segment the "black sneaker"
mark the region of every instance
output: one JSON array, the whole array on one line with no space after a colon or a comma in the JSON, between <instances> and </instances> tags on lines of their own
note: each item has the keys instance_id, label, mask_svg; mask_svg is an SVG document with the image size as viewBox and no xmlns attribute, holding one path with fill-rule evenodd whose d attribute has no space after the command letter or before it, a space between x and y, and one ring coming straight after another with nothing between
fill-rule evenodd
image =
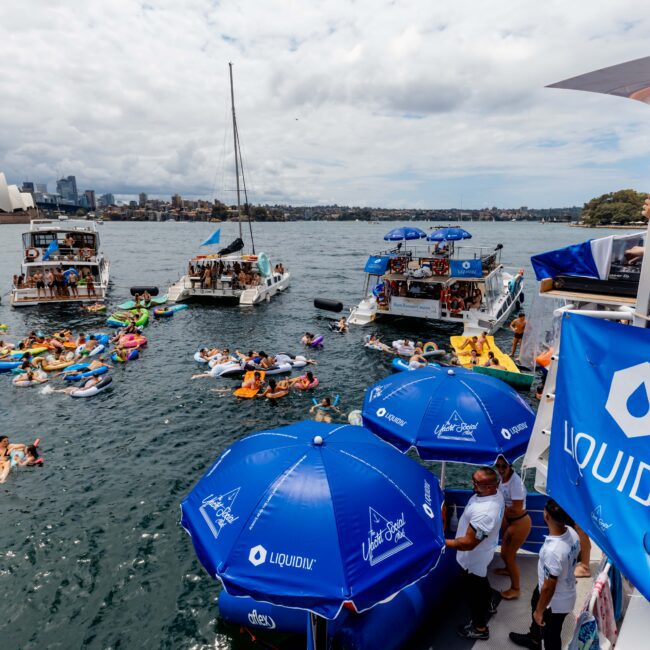
<instances>
[{"instance_id":1,"label":"black sneaker","mask_svg":"<svg viewBox=\"0 0 650 650\"><path fill-rule=\"evenodd\" d=\"M497 613L499 601L494 598L490 601L488 609L488 613L491 617Z\"/></svg>"},{"instance_id":2,"label":"black sneaker","mask_svg":"<svg viewBox=\"0 0 650 650\"><path fill-rule=\"evenodd\" d=\"M510 632L509 635L510 640L516 645L528 648L532 650L540 650L541 644L533 639L529 634L525 634L513 632Z\"/></svg>"},{"instance_id":3,"label":"black sneaker","mask_svg":"<svg viewBox=\"0 0 650 650\"><path fill-rule=\"evenodd\" d=\"M489 640L489 628L486 627L484 630L479 630L471 623L464 626L460 626L457 630L457 634L462 638L476 640Z\"/></svg>"}]
</instances>

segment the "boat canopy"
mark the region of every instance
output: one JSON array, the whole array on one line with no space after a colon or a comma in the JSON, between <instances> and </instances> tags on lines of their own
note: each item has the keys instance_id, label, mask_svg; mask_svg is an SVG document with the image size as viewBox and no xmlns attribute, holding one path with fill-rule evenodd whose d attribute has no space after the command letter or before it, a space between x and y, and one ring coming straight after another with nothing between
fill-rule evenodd
<instances>
[{"instance_id":1,"label":"boat canopy","mask_svg":"<svg viewBox=\"0 0 650 650\"><path fill-rule=\"evenodd\" d=\"M603 280L607 280L612 262L626 263L626 257L625 253L635 246L644 246L645 232L640 232L632 234L619 236L611 236L595 239L539 254L532 257L531 262L538 281L548 278L553 278L559 275L580 276Z\"/></svg>"}]
</instances>

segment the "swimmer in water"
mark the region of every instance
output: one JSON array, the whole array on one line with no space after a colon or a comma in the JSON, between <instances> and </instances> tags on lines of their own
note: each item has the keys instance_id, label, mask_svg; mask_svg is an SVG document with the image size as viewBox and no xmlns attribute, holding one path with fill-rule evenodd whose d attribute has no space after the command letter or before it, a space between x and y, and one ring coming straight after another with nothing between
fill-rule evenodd
<instances>
[{"instance_id":1,"label":"swimmer in water","mask_svg":"<svg viewBox=\"0 0 650 650\"><path fill-rule=\"evenodd\" d=\"M60 393L71 394L81 390L85 390L90 388L102 381L102 378L98 376L94 376L89 378L82 386L74 386L68 387L64 389L52 389L51 392L54 393Z\"/></svg>"},{"instance_id":2,"label":"swimmer in water","mask_svg":"<svg viewBox=\"0 0 650 650\"><path fill-rule=\"evenodd\" d=\"M319 422L332 423L332 413L343 414L337 407L333 405L331 400L329 397L325 397L318 403L312 406L309 411L310 414L316 413L315 420Z\"/></svg>"},{"instance_id":3,"label":"swimmer in water","mask_svg":"<svg viewBox=\"0 0 650 650\"><path fill-rule=\"evenodd\" d=\"M299 390L308 390L317 380L311 371L307 371L304 375L289 380L289 386L293 387Z\"/></svg>"},{"instance_id":4,"label":"swimmer in water","mask_svg":"<svg viewBox=\"0 0 650 650\"><path fill-rule=\"evenodd\" d=\"M409 359L408 365L410 369L415 369L423 367L428 365L428 360L423 356L423 352L421 348L416 347L413 354Z\"/></svg>"}]
</instances>

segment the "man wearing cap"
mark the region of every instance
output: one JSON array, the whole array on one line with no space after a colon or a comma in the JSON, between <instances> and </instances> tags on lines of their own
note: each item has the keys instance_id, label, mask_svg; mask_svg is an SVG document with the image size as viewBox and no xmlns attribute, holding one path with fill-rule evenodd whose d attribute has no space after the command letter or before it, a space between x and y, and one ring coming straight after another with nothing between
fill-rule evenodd
<instances>
[{"instance_id":1,"label":"man wearing cap","mask_svg":"<svg viewBox=\"0 0 650 650\"><path fill-rule=\"evenodd\" d=\"M566 524L572 523L570 516L551 498L544 508L544 519L549 529L549 533L539 553L538 566L538 584L531 597L532 620L529 632L525 634L510 632L509 639L517 645L535 650L539 649L543 646L545 650L562 650L561 636L562 628L566 615L573 610L576 599L576 581L574 572L580 550L580 544L578 536L574 529Z\"/></svg>"},{"instance_id":2,"label":"man wearing cap","mask_svg":"<svg viewBox=\"0 0 650 650\"><path fill-rule=\"evenodd\" d=\"M488 614L491 608L492 590L487 577L488 566L492 560L497 546L500 526L504 511L504 500L498 489L499 480L495 471L488 467L482 467L474 472L472 479L474 494L469 500L459 521L455 540L446 540L446 547L457 550L457 561L463 570L464 588L469 601L471 621L467 624L458 628L458 635L467 639L489 640L489 629L487 625Z\"/></svg>"}]
</instances>

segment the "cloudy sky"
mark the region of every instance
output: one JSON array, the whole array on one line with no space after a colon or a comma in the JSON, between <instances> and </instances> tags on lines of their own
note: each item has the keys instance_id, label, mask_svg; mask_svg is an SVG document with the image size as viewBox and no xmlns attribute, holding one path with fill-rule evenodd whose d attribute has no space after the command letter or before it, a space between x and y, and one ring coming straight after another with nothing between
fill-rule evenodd
<instances>
[{"instance_id":1,"label":"cloudy sky","mask_svg":"<svg viewBox=\"0 0 650 650\"><path fill-rule=\"evenodd\" d=\"M650 21L647 4L638 0L395 0L226 1L204 0L6 0L0 4L0 167L10 183L47 182L52 190L58 176L75 174L80 188L126 196L144 191L153 196L181 195L235 201L227 62L234 62L237 113L250 197L255 203L338 204L396 207L577 206L594 196L623 187L650 189L650 107L638 102L595 94L543 88L548 84L598 68L649 55Z\"/></svg>"}]
</instances>

